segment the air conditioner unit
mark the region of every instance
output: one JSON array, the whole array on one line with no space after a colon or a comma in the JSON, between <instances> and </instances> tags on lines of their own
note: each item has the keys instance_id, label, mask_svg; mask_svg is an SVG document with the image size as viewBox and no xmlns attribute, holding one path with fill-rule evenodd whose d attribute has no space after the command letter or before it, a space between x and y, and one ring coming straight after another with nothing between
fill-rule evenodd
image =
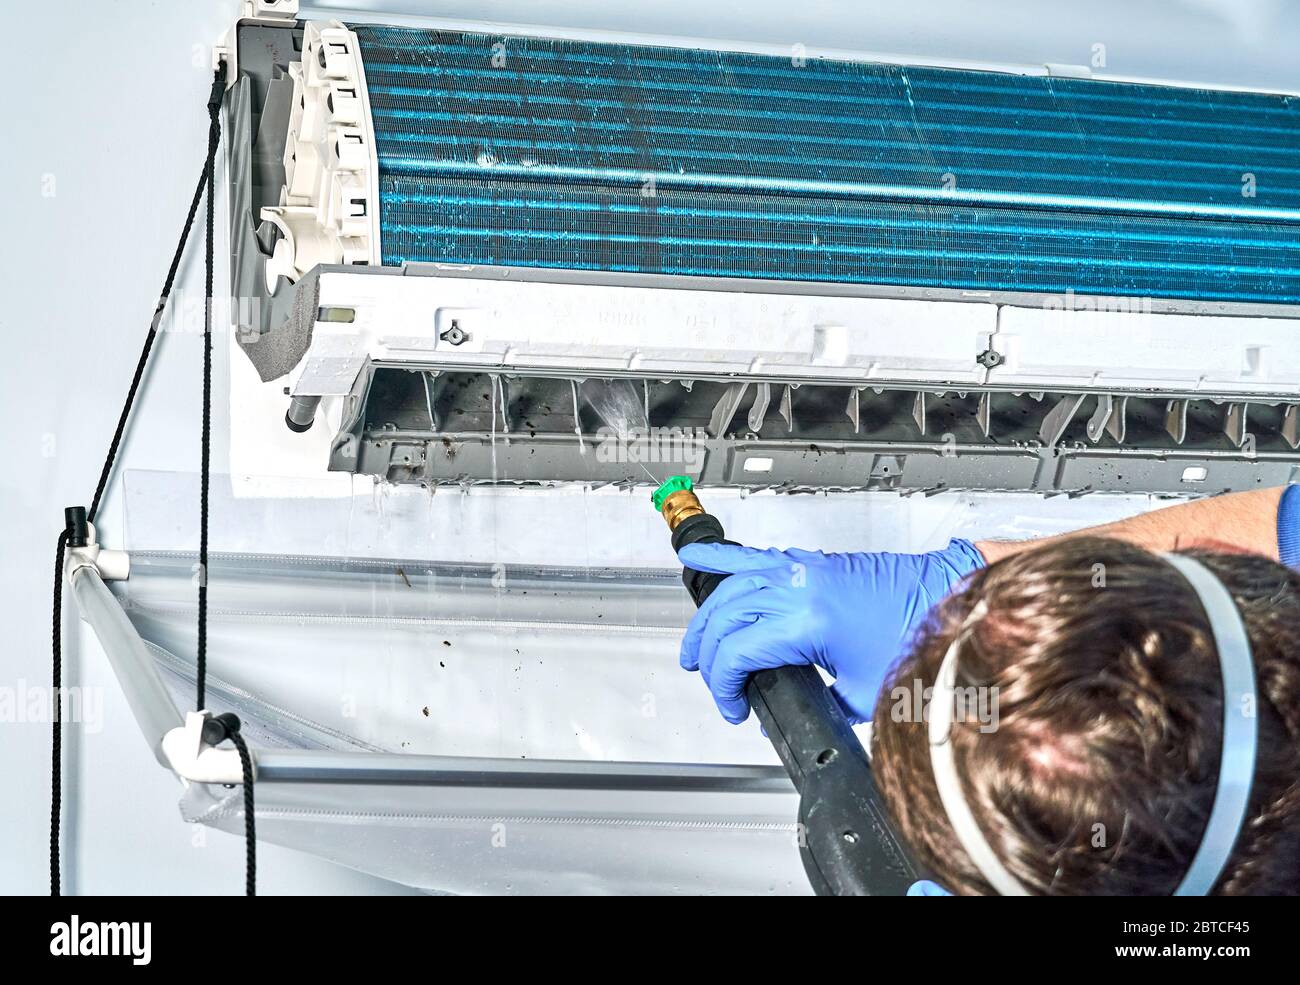
<instances>
[{"instance_id":1,"label":"air conditioner unit","mask_svg":"<svg viewBox=\"0 0 1300 985\"><path fill-rule=\"evenodd\" d=\"M242 23L228 40L232 270L245 368L232 393L234 469L280 475L287 463L422 484L648 481L640 464L671 448L702 482L746 488L1211 492L1289 481L1300 441L1300 254L1295 101L1279 95L972 70L285 19Z\"/></svg>"}]
</instances>

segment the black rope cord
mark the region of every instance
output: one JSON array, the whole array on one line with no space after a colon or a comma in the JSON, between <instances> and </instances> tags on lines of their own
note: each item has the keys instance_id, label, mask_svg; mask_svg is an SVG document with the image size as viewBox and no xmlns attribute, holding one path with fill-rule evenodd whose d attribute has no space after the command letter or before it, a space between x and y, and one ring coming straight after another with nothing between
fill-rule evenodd
<instances>
[{"instance_id":1,"label":"black rope cord","mask_svg":"<svg viewBox=\"0 0 1300 985\"><path fill-rule=\"evenodd\" d=\"M236 725L229 737L237 749L241 762L244 799L246 856L246 880L245 895L256 896L256 854L254 782L251 757L246 744Z\"/></svg>"},{"instance_id":2,"label":"black rope cord","mask_svg":"<svg viewBox=\"0 0 1300 985\"><path fill-rule=\"evenodd\" d=\"M208 549L211 424L211 342L214 236L214 195L211 190L214 183L215 158L220 137L220 123L219 112L223 90L224 72L218 71L208 104L210 121L206 162L206 180L209 190L206 201L205 286L205 314L203 348L200 488L200 526L197 644L196 657L196 710L205 709L206 669Z\"/></svg>"},{"instance_id":3,"label":"black rope cord","mask_svg":"<svg viewBox=\"0 0 1300 985\"><path fill-rule=\"evenodd\" d=\"M93 523L113 471L118 454L194 222L200 200L206 194L205 307L202 414L198 642L196 658L196 704L201 711L205 703L208 535L211 428L211 337L214 253L215 160L220 138L220 108L224 90L225 64L216 70L208 102L210 122L207 155L117 423L86 519ZM255 896L255 833L252 761L239 729L237 716L222 716L224 737L232 740L240 756L246 816L246 893ZM61 895L60 833L62 780L61 771L62 749L61 716L56 712L53 717L51 761L50 896ZM71 526L60 532L55 557L52 633L52 676L54 702L60 701L62 669L61 636L63 567Z\"/></svg>"},{"instance_id":4,"label":"black rope cord","mask_svg":"<svg viewBox=\"0 0 1300 985\"><path fill-rule=\"evenodd\" d=\"M196 652L196 708L201 711L206 707L207 595L211 421L211 341L214 240L214 175L216 154L220 139L220 108L223 91L224 72L217 71L208 105L210 120L206 172L209 191L206 203L205 286L205 309L202 392L200 527L197 647ZM225 735L234 745L240 758L244 799L246 866L245 891L248 896L256 896L256 850L253 770L251 757L240 731L240 721L236 715L228 713L216 717L224 727Z\"/></svg>"},{"instance_id":5,"label":"black rope cord","mask_svg":"<svg viewBox=\"0 0 1300 985\"><path fill-rule=\"evenodd\" d=\"M240 730L242 724L235 713L227 712L206 719L203 725L202 737L204 742L214 746L228 739L232 742L239 755L241 765L245 824L246 860L246 874L245 893L249 896L256 896L256 843L255 830L254 777L252 759Z\"/></svg>"},{"instance_id":6,"label":"black rope cord","mask_svg":"<svg viewBox=\"0 0 1300 985\"><path fill-rule=\"evenodd\" d=\"M62 748L60 702L62 669L61 646L61 633L63 562L69 531L66 527L59 535L56 552L54 576L53 610L52 661L53 704L52 725L52 779L50 825L50 896L61 896L60 861L61 773Z\"/></svg>"}]
</instances>

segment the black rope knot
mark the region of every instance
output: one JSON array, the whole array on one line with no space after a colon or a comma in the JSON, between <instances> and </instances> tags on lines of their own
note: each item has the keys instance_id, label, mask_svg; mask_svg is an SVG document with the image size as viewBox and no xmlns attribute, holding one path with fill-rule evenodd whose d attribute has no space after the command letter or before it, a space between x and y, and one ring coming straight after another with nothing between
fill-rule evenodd
<instances>
[{"instance_id":1,"label":"black rope knot","mask_svg":"<svg viewBox=\"0 0 1300 985\"><path fill-rule=\"evenodd\" d=\"M214 77L207 104L210 116L214 116L221 105L224 97L226 74L226 64L223 60L218 65L214 73Z\"/></svg>"}]
</instances>

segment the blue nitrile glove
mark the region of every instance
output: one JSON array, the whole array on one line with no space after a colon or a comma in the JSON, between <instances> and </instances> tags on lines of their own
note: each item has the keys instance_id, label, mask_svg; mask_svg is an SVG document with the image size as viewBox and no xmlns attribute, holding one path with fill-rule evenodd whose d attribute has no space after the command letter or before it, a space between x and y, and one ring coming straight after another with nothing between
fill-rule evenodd
<instances>
[{"instance_id":1,"label":"blue nitrile glove","mask_svg":"<svg viewBox=\"0 0 1300 985\"><path fill-rule=\"evenodd\" d=\"M924 896L928 897L937 896L952 896L953 894L949 892L942 887L930 880L921 880L912 884L909 888L906 894L908 897L919 896Z\"/></svg>"},{"instance_id":2,"label":"blue nitrile glove","mask_svg":"<svg viewBox=\"0 0 1300 985\"><path fill-rule=\"evenodd\" d=\"M700 571L732 574L713 591L691 621L682 642L680 660L684 669L700 671L725 719L738 725L750 714L744 688L748 676L756 670L786 665L818 664L835 678L832 692L853 723L870 720L879 690L893 661L903 653L932 606L946 596L967 574L984 566L983 558L970 541L953 539L945 549L917 555L889 553L825 553L802 550L762 550L718 543L697 543L684 546L677 555L685 566Z\"/></svg>"}]
</instances>

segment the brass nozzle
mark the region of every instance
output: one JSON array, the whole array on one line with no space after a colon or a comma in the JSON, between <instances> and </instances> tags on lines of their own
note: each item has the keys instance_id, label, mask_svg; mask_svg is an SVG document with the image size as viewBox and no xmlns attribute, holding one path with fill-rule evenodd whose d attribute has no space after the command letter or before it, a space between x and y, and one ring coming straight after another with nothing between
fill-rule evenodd
<instances>
[{"instance_id":1,"label":"brass nozzle","mask_svg":"<svg viewBox=\"0 0 1300 985\"><path fill-rule=\"evenodd\" d=\"M674 531L682 521L691 516L702 514L705 512L695 493L690 489L680 489L673 492L665 498L661 506L661 512L669 527L670 531Z\"/></svg>"}]
</instances>

